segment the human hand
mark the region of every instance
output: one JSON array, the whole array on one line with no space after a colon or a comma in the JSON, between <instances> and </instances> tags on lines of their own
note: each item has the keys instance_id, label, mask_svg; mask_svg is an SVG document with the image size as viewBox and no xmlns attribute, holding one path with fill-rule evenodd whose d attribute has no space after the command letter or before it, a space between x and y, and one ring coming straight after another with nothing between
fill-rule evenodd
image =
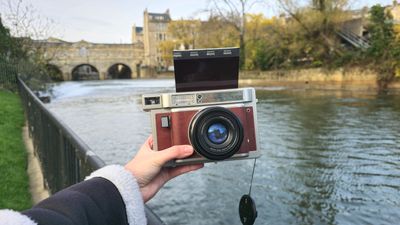
<instances>
[{"instance_id":1,"label":"human hand","mask_svg":"<svg viewBox=\"0 0 400 225\"><path fill-rule=\"evenodd\" d=\"M152 151L153 143L152 135L150 136L142 146L133 159L125 165L125 169L131 172L137 180L144 202L146 202L152 198L165 183L173 178L182 174L202 168L205 164L199 164L182 166L171 168L163 168L163 165L170 160L185 158L193 154L193 148L189 145L183 145L173 146L167 149L160 151Z\"/></svg>"}]
</instances>

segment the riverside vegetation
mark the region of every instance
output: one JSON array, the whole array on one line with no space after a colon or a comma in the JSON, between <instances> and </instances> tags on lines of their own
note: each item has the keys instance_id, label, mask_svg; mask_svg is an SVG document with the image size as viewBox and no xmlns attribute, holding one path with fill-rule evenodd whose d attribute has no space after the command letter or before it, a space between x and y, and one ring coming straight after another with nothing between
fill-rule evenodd
<instances>
[{"instance_id":1,"label":"riverside vegetation","mask_svg":"<svg viewBox=\"0 0 400 225\"><path fill-rule=\"evenodd\" d=\"M0 178L1 182L0 189L0 208L5 208L17 210L23 210L32 207L31 195L29 191L29 181L27 173L27 155L22 136L22 128L24 125L24 116L20 98L16 92L17 88L16 77L20 74L24 74L23 77L33 85L40 86L43 79L39 74L43 74L41 64L36 61L34 52L30 50L26 40L12 37L7 29L0 20L0 172Z\"/></svg>"},{"instance_id":2,"label":"riverside vegetation","mask_svg":"<svg viewBox=\"0 0 400 225\"><path fill-rule=\"evenodd\" d=\"M40 90L45 82L50 82L52 73L48 69L47 65L49 60L42 54L43 50L40 45L35 45L32 39L28 37L20 38L22 37L14 37L10 34L10 30L3 25L1 18L0 19L0 88L16 91L17 88L16 81L17 76L21 77L33 90Z\"/></svg>"},{"instance_id":3,"label":"riverside vegetation","mask_svg":"<svg viewBox=\"0 0 400 225\"><path fill-rule=\"evenodd\" d=\"M391 13L384 6L376 5L370 8L367 16L365 16L370 44L368 48L357 48L345 45L337 33L341 29L341 25L357 13L355 10L349 10L349 0L322 0L310 1L309 5L304 6L301 2L290 0L275 0L281 7L284 13L281 17L266 18L263 14L252 14L236 8L233 0L224 1L226 5L215 4L207 21L193 20L183 20L172 21L168 28L168 35L173 39L162 42L160 47L165 61L172 65L172 57L170 53L173 49L181 47L190 48L203 48L227 46L241 46L242 56L241 69L254 71L291 70L314 68L319 68L331 70L357 67L375 71L379 74L378 81L381 87L385 88L387 83L400 78L400 25L393 22ZM239 1L245 3L251 1ZM223 10L227 8L231 10Z\"/></svg>"},{"instance_id":4,"label":"riverside vegetation","mask_svg":"<svg viewBox=\"0 0 400 225\"><path fill-rule=\"evenodd\" d=\"M31 196L29 192L29 184L26 170L27 166L27 159L25 147L22 138L22 128L24 124L24 117L21 103L18 95L8 90L16 91L16 76L17 74L16 67L10 62L18 57L24 58L25 54L21 45L16 39L11 37L8 30L2 24L0 19L0 172L0 180L2 181L0 187L0 208L7 208L17 210L22 210L31 207Z\"/></svg>"}]
</instances>

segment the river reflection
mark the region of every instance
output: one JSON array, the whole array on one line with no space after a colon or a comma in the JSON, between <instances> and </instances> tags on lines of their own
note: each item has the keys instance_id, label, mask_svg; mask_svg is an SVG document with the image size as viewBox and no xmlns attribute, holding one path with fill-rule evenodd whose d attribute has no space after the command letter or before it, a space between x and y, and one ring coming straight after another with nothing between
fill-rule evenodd
<instances>
[{"instance_id":1,"label":"river reflection","mask_svg":"<svg viewBox=\"0 0 400 225\"><path fill-rule=\"evenodd\" d=\"M292 90L276 88L258 90L258 118L262 156L257 162L252 193L258 208L258 218L255 224L397 224L400 218L400 96L363 92ZM140 109L140 95L144 93L173 91L174 82L170 80L140 80L127 81L65 82L53 88L54 99L48 107L57 114L102 158L108 163L126 163L151 132L149 115ZM238 204L240 197L248 191L253 161L249 160L214 164L208 164L200 171L179 177L166 185L149 204L162 219L168 224L240 224L238 213Z\"/></svg>"}]
</instances>

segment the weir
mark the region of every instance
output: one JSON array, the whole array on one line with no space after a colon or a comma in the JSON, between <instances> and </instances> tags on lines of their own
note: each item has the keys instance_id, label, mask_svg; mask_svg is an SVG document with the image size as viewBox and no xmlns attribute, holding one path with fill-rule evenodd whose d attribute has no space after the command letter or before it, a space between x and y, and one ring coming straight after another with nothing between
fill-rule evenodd
<instances>
[{"instance_id":1,"label":"weir","mask_svg":"<svg viewBox=\"0 0 400 225\"><path fill-rule=\"evenodd\" d=\"M17 78L18 89L21 97L27 120L29 133L32 138L35 154L40 160L44 178L44 185L53 194L62 189L81 181L92 172L106 165L103 160L96 155L70 128L53 114L46 107L27 86L22 79ZM161 225L165 224L161 220L147 205L145 209L148 225Z\"/></svg>"}]
</instances>

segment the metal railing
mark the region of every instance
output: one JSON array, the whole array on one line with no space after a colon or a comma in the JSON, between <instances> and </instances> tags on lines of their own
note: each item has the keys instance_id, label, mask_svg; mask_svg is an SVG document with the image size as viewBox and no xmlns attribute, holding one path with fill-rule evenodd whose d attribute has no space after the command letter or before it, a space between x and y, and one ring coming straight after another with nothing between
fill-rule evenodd
<instances>
[{"instance_id":1,"label":"metal railing","mask_svg":"<svg viewBox=\"0 0 400 225\"><path fill-rule=\"evenodd\" d=\"M0 58L0 88L12 89L16 89L17 79L16 77L17 71L14 65L11 64L6 61L1 55Z\"/></svg>"},{"instance_id":2,"label":"metal railing","mask_svg":"<svg viewBox=\"0 0 400 225\"><path fill-rule=\"evenodd\" d=\"M83 180L88 175L95 170L106 165L72 130L45 107L45 106L27 86L20 78L17 78L18 87L25 111L28 122L29 132L33 140L34 149L35 155L39 157L44 177L46 187L53 193ZM162 225L164 224L158 216L147 207L145 207L146 215L149 225Z\"/></svg>"},{"instance_id":3,"label":"metal railing","mask_svg":"<svg viewBox=\"0 0 400 225\"><path fill-rule=\"evenodd\" d=\"M349 30L343 29L338 31L337 30L337 34L355 47L357 48L366 49L370 47L370 45L369 40L354 33Z\"/></svg>"},{"instance_id":4,"label":"metal railing","mask_svg":"<svg viewBox=\"0 0 400 225\"><path fill-rule=\"evenodd\" d=\"M21 79L18 79L19 91L24 107L29 127L29 132L32 137L35 153L39 158L43 171L46 184L52 194L64 188L81 181L83 179L93 171L106 165L96 154L89 150L90 148L71 130L61 121L54 116L25 84Z\"/></svg>"}]
</instances>

